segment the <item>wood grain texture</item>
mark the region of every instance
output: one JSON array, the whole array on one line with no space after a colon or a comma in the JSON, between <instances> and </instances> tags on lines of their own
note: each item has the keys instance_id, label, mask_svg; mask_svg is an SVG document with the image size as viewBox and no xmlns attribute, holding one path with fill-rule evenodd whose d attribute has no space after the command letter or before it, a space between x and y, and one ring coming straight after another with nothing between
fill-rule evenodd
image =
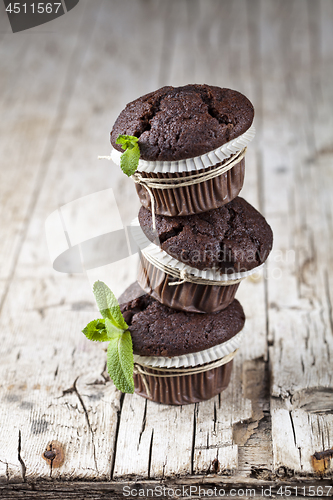
<instances>
[{"instance_id":1,"label":"wood grain texture","mask_svg":"<svg viewBox=\"0 0 333 500\"><path fill-rule=\"evenodd\" d=\"M331 265L329 246L331 231L332 187L330 155L323 157L317 149L318 139L323 140L320 112L332 99L330 95L323 96L319 89L329 87L327 78L331 78L332 66L327 65L325 73L320 70L324 58L320 46L322 16L330 19L330 4L323 1L318 9L313 9L310 2L305 9L301 2L293 2L283 22L277 23L276 29L271 32L267 54L263 50L262 59L268 67L263 94L263 103L266 126L263 139L264 201L265 213L272 223L275 239L275 252L279 251L282 258L279 263L271 259L268 268L271 274L280 272L281 278L268 280L269 315L268 313L270 346L269 354L272 377L271 397L272 435L275 468L286 467L300 473L313 473L311 456L318 448L331 447L327 433L331 427L332 385L332 354L333 344L330 287L327 270ZM263 27L267 27L281 5L262 4L264 18ZM282 113L274 115L268 111L272 104L271 93L282 107L288 101L287 123ZM281 130L286 148L281 152ZM331 119L328 125L332 141ZM273 50L275 55L274 62L270 55Z\"/></svg>"},{"instance_id":2,"label":"wood grain texture","mask_svg":"<svg viewBox=\"0 0 333 500\"><path fill-rule=\"evenodd\" d=\"M167 2L152 0L100 0L93 2L83 0L45 34L40 26L31 34L0 34L1 86L1 154L0 187L2 223L0 227L0 399L0 497L48 498L50 480L51 495L102 498L102 493L122 496L120 489L125 478L134 482L184 480L219 481L229 485L277 485L279 481L316 480L311 455L333 447L333 384L332 375L333 341L332 221L333 105L333 1L272 0L171 0ZM139 205L133 184L110 162L97 161L97 155L109 154L109 132L116 117L127 102L162 85L180 85L195 82L235 88L248 96L255 105L257 136L247 151L246 178L242 195L266 216L274 231L274 249L264 272L242 283L237 294L247 316L245 340L235 360L230 387L218 397L203 403L180 407L161 406L134 395L121 396L105 372L105 345L90 344L81 333L83 326L98 314L90 287L95 279L105 279L118 296L136 277L137 255L79 274L62 275L52 270L44 230L45 219L60 207L98 192L112 189L124 227L136 216ZM41 456L52 440L62 443L66 459L60 468L51 468ZM115 214L89 213L90 222L110 218ZM74 491L67 481L86 480L87 484ZM332 478L329 460L322 475ZM91 486L96 479L101 481L99 490ZM29 486L36 483L36 494Z\"/></svg>"},{"instance_id":3,"label":"wood grain texture","mask_svg":"<svg viewBox=\"0 0 333 500\"><path fill-rule=\"evenodd\" d=\"M105 498L124 498L124 492L129 498L138 497L148 498L153 496L152 491L155 487L159 498L167 500L172 495L182 499L191 497L196 500L203 497L214 496L214 491L217 498L221 498L228 495L236 498L245 497L254 497L260 500L272 496L281 496L281 488L288 489L291 493L306 499L314 498L313 492L317 491L320 496L330 496L333 487L330 480L313 480L304 479L301 481L288 479L283 482L283 486L273 481L258 481L254 479L237 476L230 478L226 477L220 478L212 475L183 478L176 478L166 481L153 481L149 480L109 482L53 482L52 486L50 482L42 481L32 486L28 484L0 486L0 498L3 493L10 500L14 498L25 498L30 499L38 498L53 499L55 494L59 499L96 500L101 500ZM132 497L128 495L128 491L133 492ZM239 491L239 497L235 496Z\"/></svg>"}]
</instances>

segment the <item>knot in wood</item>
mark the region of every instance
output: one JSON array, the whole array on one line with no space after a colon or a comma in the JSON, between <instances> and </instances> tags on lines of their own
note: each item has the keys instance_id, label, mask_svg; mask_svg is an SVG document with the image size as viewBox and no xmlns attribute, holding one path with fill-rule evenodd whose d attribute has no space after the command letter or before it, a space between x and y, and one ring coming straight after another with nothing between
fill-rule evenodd
<instances>
[{"instance_id":1,"label":"knot in wood","mask_svg":"<svg viewBox=\"0 0 333 500\"><path fill-rule=\"evenodd\" d=\"M65 458L65 454L63 446L59 441L53 440L47 446L45 450L42 455L42 457L48 464L52 468L57 468L61 466L64 462Z\"/></svg>"}]
</instances>

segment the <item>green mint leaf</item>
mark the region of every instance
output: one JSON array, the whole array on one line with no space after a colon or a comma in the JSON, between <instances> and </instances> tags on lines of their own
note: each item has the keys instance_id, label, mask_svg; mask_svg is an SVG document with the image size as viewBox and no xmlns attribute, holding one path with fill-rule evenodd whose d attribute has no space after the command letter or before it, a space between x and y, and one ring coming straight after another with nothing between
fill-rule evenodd
<instances>
[{"instance_id":1,"label":"green mint leaf","mask_svg":"<svg viewBox=\"0 0 333 500\"><path fill-rule=\"evenodd\" d=\"M86 336L89 340L96 341L104 342L109 340L108 332L107 331L105 327L105 324L103 319L98 319L90 322L82 331Z\"/></svg>"},{"instance_id":2,"label":"green mint leaf","mask_svg":"<svg viewBox=\"0 0 333 500\"><path fill-rule=\"evenodd\" d=\"M137 169L140 157L140 150L138 142L138 138L134 136L124 135L119 135L116 141L116 144L120 144L125 151L121 156L120 161L120 166L124 173L128 176L133 175Z\"/></svg>"},{"instance_id":3,"label":"green mint leaf","mask_svg":"<svg viewBox=\"0 0 333 500\"><path fill-rule=\"evenodd\" d=\"M116 144L118 144L122 146L122 149L126 150L126 149L134 147L138 142L138 138L134 136L126 135L119 135L117 139L116 140Z\"/></svg>"},{"instance_id":4,"label":"green mint leaf","mask_svg":"<svg viewBox=\"0 0 333 500\"><path fill-rule=\"evenodd\" d=\"M117 338L124 333L124 330L119 328L116 326L114 324L109 318L106 318L105 321L105 325L109 341L110 340L114 338Z\"/></svg>"},{"instance_id":5,"label":"green mint leaf","mask_svg":"<svg viewBox=\"0 0 333 500\"><path fill-rule=\"evenodd\" d=\"M96 281L93 287L93 291L96 299L97 305L103 318L107 318L113 323L115 327L119 328L122 330L127 330L128 326L125 321L123 317L120 309L119 304L116 298L112 292L103 281Z\"/></svg>"},{"instance_id":6,"label":"green mint leaf","mask_svg":"<svg viewBox=\"0 0 333 500\"><path fill-rule=\"evenodd\" d=\"M127 331L122 334L111 339L108 346L107 357L107 366L108 372L116 387L121 391L125 393L134 393L134 388L133 371L134 367L132 341L131 336L129 331Z\"/></svg>"}]
</instances>

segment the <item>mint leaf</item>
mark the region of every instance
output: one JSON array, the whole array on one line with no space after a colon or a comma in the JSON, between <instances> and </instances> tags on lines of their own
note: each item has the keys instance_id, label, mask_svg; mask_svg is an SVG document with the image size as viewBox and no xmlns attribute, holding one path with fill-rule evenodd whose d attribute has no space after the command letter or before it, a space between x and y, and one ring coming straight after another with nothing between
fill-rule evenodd
<instances>
[{"instance_id":1,"label":"mint leaf","mask_svg":"<svg viewBox=\"0 0 333 500\"><path fill-rule=\"evenodd\" d=\"M109 340L108 333L105 327L104 320L102 319L98 319L90 322L82 331L86 336L89 340L96 341L104 342Z\"/></svg>"},{"instance_id":2,"label":"mint leaf","mask_svg":"<svg viewBox=\"0 0 333 500\"><path fill-rule=\"evenodd\" d=\"M128 326L125 321L123 317L120 309L119 304L116 298L112 292L103 281L96 281L93 286L93 291L96 299L97 305L103 318L107 318L113 323L115 327L119 328L122 330L127 330Z\"/></svg>"},{"instance_id":3,"label":"mint leaf","mask_svg":"<svg viewBox=\"0 0 333 500\"><path fill-rule=\"evenodd\" d=\"M133 369L134 371L133 351L131 335L128 326L123 317L117 300L112 292L105 283L98 281L94 283L93 290L98 307L104 319L98 319L91 322L84 328L83 332L90 340L99 341L109 341L107 360L108 373L113 380L116 387L123 392L130 393L134 393Z\"/></svg>"},{"instance_id":4,"label":"mint leaf","mask_svg":"<svg viewBox=\"0 0 333 500\"><path fill-rule=\"evenodd\" d=\"M115 338L117 338L124 333L124 330L119 328L112 323L112 321L108 318L106 318L105 321L105 325L108 337L108 340Z\"/></svg>"},{"instance_id":5,"label":"mint leaf","mask_svg":"<svg viewBox=\"0 0 333 500\"><path fill-rule=\"evenodd\" d=\"M119 135L117 139L116 140L116 144L118 144L122 146L122 149L126 150L127 149L135 146L138 142L138 138L134 136L128 135Z\"/></svg>"},{"instance_id":6,"label":"mint leaf","mask_svg":"<svg viewBox=\"0 0 333 500\"><path fill-rule=\"evenodd\" d=\"M140 150L137 137L128 135L119 135L116 141L116 144L120 144L125 151L121 156L120 161L120 166L124 173L128 176L133 175L137 169L140 157Z\"/></svg>"},{"instance_id":7,"label":"mint leaf","mask_svg":"<svg viewBox=\"0 0 333 500\"><path fill-rule=\"evenodd\" d=\"M116 387L121 391L125 393L134 393L134 388L133 371L134 367L132 341L131 336L129 331L127 331L111 339L108 346L107 357L107 366L108 372Z\"/></svg>"}]
</instances>

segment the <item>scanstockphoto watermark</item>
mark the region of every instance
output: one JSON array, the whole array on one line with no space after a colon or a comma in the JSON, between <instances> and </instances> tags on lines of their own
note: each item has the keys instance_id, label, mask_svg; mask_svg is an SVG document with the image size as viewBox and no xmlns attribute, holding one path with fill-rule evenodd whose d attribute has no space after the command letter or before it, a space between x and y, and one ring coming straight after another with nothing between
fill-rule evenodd
<instances>
[{"instance_id":1,"label":"scanstockphoto watermark","mask_svg":"<svg viewBox=\"0 0 333 500\"><path fill-rule=\"evenodd\" d=\"M122 492L124 497L153 498L189 498L193 497L198 498L205 498L238 497L254 497L258 495L262 495L261 489L257 491L255 488L234 488L227 490L221 487L208 488L201 486L186 486L184 485L176 487L170 487L163 485L157 485L151 488L139 488L128 485L125 485Z\"/></svg>"},{"instance_id":2,"label":"scanstockphoto watermark","mask_svg":"<svg viewBox=\"0 0 333 500\"><path fill-rule=\"evenodd\" d=\"M79 2L79 0L13 0L4 0L5 11L8 17L11 27L13 33L24 31L49 22L65 14L74 8Z\"/></svg>"},{"instance_id":3,"label":"scanstockphoto watermark","mask_svg":"<svg viewBox=\"0 0 333 500\"><path fill-rule=\"evenodd\" d=\"M245 487L236 487L226 488L218 486L212 487L208 487L196 485L182 485L170 487L163 485L157 485L153 487L146 487L136 484L124 486L122 492L124 498L166 498L170 499L177 498L235 498L276 497L280 498L293 497L302 497L306 496L315 497L327 497L332 496L333 490L333 486L302 484L300 483L294 486L285 485L267 486Z\"/></svg>"}]
</instances>

